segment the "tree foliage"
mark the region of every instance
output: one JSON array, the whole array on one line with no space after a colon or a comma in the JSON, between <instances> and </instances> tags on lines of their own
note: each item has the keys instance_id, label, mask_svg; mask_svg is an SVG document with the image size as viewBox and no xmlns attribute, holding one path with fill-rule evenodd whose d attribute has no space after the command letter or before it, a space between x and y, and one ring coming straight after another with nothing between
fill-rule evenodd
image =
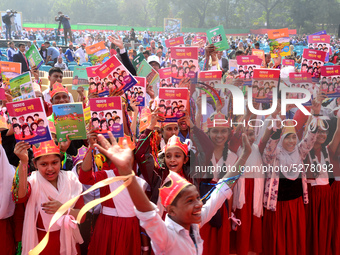
<instances>
[{"instance_id":1,"label":"tree foliage","mask_svg":"<svg viewBox=\"0 0 340 255\"><path fill-rule=\"evenodd\" d=\"M278 28L286 27L295 28L302 33L309 33L319 29L327 29L333 32L337 29L340 19L339 14L340 8L338 0L327 0L321 1L311 0L200 0L128 0L35 0L14 0L10 1L0 1L0 10L13 9L23 13L24 22L39 23L53 23L57 12L61 11L71 17L71 23L111 24L148 27L163 26L164 18L181 18L183 27L202 28L208 28L222 24L226 28L234 29Z\"/></svg>"}]
</instances>

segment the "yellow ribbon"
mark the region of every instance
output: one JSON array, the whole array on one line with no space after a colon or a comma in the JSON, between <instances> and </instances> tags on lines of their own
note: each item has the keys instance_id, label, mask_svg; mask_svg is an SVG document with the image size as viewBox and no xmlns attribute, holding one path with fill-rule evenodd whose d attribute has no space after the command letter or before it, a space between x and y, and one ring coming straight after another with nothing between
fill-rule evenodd
<instances>
[{"instance_id":1,"label":"yellow ribbon","mask_svg":"<svg viewBox=\"0 0 340 255\"><path fill-rule=\"evenodd\" d=\"M49 239L49 235L50 229L68 210L79 198L79 197L95 190L106 186L114 182L123 180L125 182L117 188L117 189L106 196L102 198L96 199L88 203L82 207L78 214L77 219L77 223L81 224L80 223L82 216L89 210L95 206L103 202L116 196L131 183L134 173L127 176L121 176L111 177L101 181L95 184L90 188L79 195L71 199L62 205L56 212L53 216L50 222L47 233L44 237L36 247L29 251L29 255L38 255L43 251L47 244Z\"/></svg>"}]
</instances>

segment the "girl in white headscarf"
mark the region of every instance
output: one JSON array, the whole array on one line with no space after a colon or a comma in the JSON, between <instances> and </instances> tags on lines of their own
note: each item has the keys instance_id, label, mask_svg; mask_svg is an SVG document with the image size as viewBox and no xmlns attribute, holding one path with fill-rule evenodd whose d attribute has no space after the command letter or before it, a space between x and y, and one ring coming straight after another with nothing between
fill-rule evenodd
<instances>
[{"instance_id":1,"label":"girl in white headscarf","mask_svg":"<svg viewBox=\"0 0 340 255\"><path fill-rule=\"evenodd\" d=\"M31 145L22 141L16 144L14 152L20 160L18 171L19 182L17 187L14 187L13 195L17 203L22 203L27 202L26 207L24 221L22 241L22 254L25 255L39 243L46 234L51 220L54 214L60 207L64 203L80 194L82 190L82 186L77 177L73 172L60 170L61 166L61 157L59 146L58 148L53 140L33 145L34 160L33 163L38 170L34 172L27 179L27 173L28 155L27 150ZM79 212L77 205L69 209L68 213L60 218L57 223L52 226L50 230L49 242L45 248L40 254L52 255L69 255L80 254L78 243L83 243L77 224L72 222L72 219L76 218Z\"/></svg>"},{"instance_id":2,"label":"girl in white headscarf","mask_svg":"<svg viewBox=\"0 0 340 255\"><path fill-rule=\"evenodd\" d=\"M315 143L317 129L308 132L301 142L298 143L298 139L293 122L286 121L284 129L278 129L271 137L267 143L263 156L263 161L266 166L274 168L268 173L265 185L264 198L264 205L265 209L263 220L263 255L287 254L294 255L306 255L306 250L305 246L306 238L306 228L304 204L308 203L307 181L303 161Z\"/></svg>"},{"instance_id":3,"label":"girl in white headscarf","mask_svg":"<svg viewBox=\"0 0 340 255\"><path fill-rule=\"evenodd\" d=\"M15 209L15 205L12 199L11 190L11 186L15 170L10 164L7 158L4 148L0 144L0 246L3 253L4 254L12 255L15 254L15 246L14 233L13 233L11 217L12 217Z\"/></svg>"}]
</instances>

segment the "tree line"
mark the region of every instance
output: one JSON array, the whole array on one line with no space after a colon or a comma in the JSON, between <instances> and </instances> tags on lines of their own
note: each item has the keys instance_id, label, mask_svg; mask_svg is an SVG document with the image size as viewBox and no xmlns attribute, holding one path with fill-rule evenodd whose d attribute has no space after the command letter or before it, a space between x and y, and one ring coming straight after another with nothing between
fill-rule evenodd
<instances>
[{"instance_id":1,"label":"tree line","mask_svg":"<svg viewBox=\"0 0 340 255\"><path fill-rule=\"evenodd\" d=\"M183 27L196 28L208 28L222 24L225 28L232 29L282 28L287 27L297 29L299 33L311 33L321 29L327 29L330 33L336 31L340 22L339 12L340 8L338 0L326 0L322 1L312 0L201 0L102 0L29 0L0 1L0 10L13 9L23 13L23 22L36 23L53 23L58 10L70 16L72 24L82 23L109 24L150 27L163 26L164 18L181 18Z\"/></svg>"}]
</instances>

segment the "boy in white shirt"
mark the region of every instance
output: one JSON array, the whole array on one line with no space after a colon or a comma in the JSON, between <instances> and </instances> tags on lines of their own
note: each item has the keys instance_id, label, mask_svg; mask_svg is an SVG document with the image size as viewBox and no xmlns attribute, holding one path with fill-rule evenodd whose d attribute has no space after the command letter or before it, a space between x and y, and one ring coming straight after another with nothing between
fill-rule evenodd
<instances>
[{"instance_id":1,"label":"boy in white shirt","mask_svg":"<svg viewBox=\"0 0 340 255\"><path fill-rule=\"evenodd\" d=\"M207 203L203 205L198 191L196 187L174 172L170 173L160 191L160 198L168 213L164 222L156 211L156 205L152 204L138 184L135 177L127 188L131 198L135 206L136 215L140 220L140 225L144 228L151 239L152 247L156 255L159 254L176 255L180 254L191 255L202 254L203 250L203 241L200 237L199 228L209 221L223 204L225 200L230 198L232 194L231 190L225 182L221 182L216 187ZM133 173L132 167L133 163L133 153L128 147L126 141L123 150L118 144L110 131L109 135L112 145L101 135L98 136L98 140L101 145L95 144L96 148L113 162L118 169L120 175L125 176ZM241 165L245 163L251 152L251 148L248 139L244 133L242 139L244 151L241 156L235 164L236 169L240 169ZM225 175L223 179L239 174L230 172ZM149 247L143 247L143 251L147 251Z\"/></svg>"}]
</instances>

